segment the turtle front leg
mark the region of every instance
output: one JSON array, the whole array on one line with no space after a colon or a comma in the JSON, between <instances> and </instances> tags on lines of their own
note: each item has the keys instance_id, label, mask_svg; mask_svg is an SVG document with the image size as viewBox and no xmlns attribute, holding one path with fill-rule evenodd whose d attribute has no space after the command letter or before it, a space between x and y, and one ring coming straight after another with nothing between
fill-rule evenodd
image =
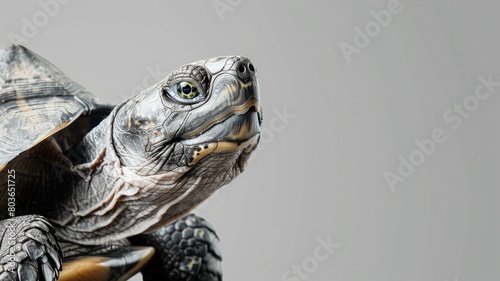
<instances>
[{"instance_id":1,"label":"turtle front leg","mask_svg":"<svg viewBox=\"0 0 500 281\"><path fill-rule=\"evenodd\" d=\"M57 280L62 264L62 254L60 250L54 230L46 219L37 215L27 215L0 221L0 281L22 281L41 280L50 281Z\"/></svg>"},{"instance_id":2,"label":"turtle front leg","mask_svg":"<svg viewBox=\"0 0 500 281\"><path fill-rule=\"evenodd\" d=\"M132 237L130 240L134 245L144 245L154 247L156 251L152 260L142 271L144 281L155 281L159 280L168 281L222 281L221 255L219 244L219 240L212 226L202 218L192 214L190 214L169 225L162 228L158 231L151 234L145 234Z\"/></svg>"}]
</instances>

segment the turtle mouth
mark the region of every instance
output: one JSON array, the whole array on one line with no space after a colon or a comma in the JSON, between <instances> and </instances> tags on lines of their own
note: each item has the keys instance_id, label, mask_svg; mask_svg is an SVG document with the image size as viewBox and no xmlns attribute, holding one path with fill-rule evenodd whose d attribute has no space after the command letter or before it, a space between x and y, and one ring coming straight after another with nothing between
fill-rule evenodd
<instances>
[{"instance_id":1,"label":"turtle mouth","mask_svg":"<svg viewBox=\"0 0 500 281\"><path fill-rule=\"evenodd\" d=\"M246 102L240 106L228 111L228 112L233 114L236 115L242 115L247 113L248 112L254 112L259 114L259 104L258 100L254 97L252 97Z\"/></svg>"},{"instance_id":2,"label":"turtle mouth","mask_svg":"<svg viewBox=\"0 0 500 281\"><path fill-rule=\"evenodd\" d=\"M240 151L240 158L242 154L249 155L256 147L260 138L261 115L257 109L258 104L247 107L246 111L240 111L221 122L213 126L197 138L184 141L183 144L195 148L196 151L190 156L188 165L192 166L209 154L214 153L220 153ZM240 166L244 166L244 161L240 161Z\"/></svg>"},{"instance_id":3,"label":"turtle mouth","mask_svg":"<svg viewBox=\"0 0 500 281\"><path fill-rule=\"evenodd\" d=\"M259 101L254 97L252 97L244 103L238 106L235 106L224 111L223 113L206 123L212 123L213 125L209 127L200 127L189 133L188 138L191 134L197 137L185 139L184 143L188 145L197 145L201 143L208 143L226 141L238 143L244 142L256 135L260 133L260 128L262 121L262 115L260 109Z\"/></svg>"},{"instance_id":4,"label":"turtle mouth","mask_svg":"<svg viewBox=\"0 0 500 281\"><path fill-rule=\"evenodd\" d=\"M241 149L246 147L245 144L256 136L260 134L261 120L261 114L257 109L258 103L246 107L244 110L234 111L232 115L221 122L214 125L197 137L197 138L185 140L183 144L190 145L196 145L214 143L232 143L236 145L236 147Z\"/></svg>"},{"instance_id":5,"label":"turtle mouth","mask_svg":"<svg viewBox=\"0 0 500 281\"><path fill-rule=\"evenodd\" d=\"M248 101L241 105L235 107L228 110L221 116L217 119L220 119L215 122L215 125L208 129L204 134L208 132L214 128L223 124L230 128L234 127L238 127L238 122L235 120L244 120L247 118L241 118L237 116L249 116L249 113L254 113L258 117L257 119L259 127L261 123L261 115L259 111L259 103L256 98L252 97Z\"/></svg>"},{"instance_id":6,"label":"turtle mouth","mask_svg":"<svg viewBox=\"0 0 500 281\"><path fill-rule=\"evenodd\" d=\"M262 121L262 115L261 113L258 99L255 97L251 97L246 101L239 105L228 108L214 116L208 118L201 124L196 127L192 127L188 129L188 132L183 134L183 139L195 139L204 138L202 137L215 127L225 122L235 116L244 115L249 112L257 112L259 127ZM187 143L191 143L189 140Z\"/></svg>"},{"instance_id":7,"label":"turtle mouth","mask_svg":"<svg viewBox=\"0 0 500 281\"><path fill-rule=\"evenodd\" d=\"M216 125L206 132L206 134L216 136L215 140L219 142L231 142L240 144L245 142L252 138L258 134L260 134L260 117L258 111L254 107L250 107L245 113L241 114L236 114L230 117L221 123Z\"/></svg>"}]
</instances>

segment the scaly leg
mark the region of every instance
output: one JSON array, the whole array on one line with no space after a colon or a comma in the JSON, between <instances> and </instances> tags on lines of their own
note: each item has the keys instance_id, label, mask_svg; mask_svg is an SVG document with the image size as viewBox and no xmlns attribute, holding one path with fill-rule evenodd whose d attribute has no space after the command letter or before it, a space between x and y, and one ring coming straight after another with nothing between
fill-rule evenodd
<instances>
[{"instance_id":1,"label":"scaly leg","mask_svg":"<svg viewBox=\"0 0 500 281\"><path fill-rule=\"evenodd\" d=\"M221 281L222 277L221 260L222 260L219 245L219 239L216 234L213 227L207 222L203 218L190 214L163 228L158 231L151 234L144 234L133 237L129 240L135 245L142 245L154 247L156 251L152 260L142 271L143 277L145 281L161 280L176 281Z\"/></svg>"},{"instance_id":2,"label":"scaly leg","mask_svg":"<svg viewBox=\"0 0 500 281\"><path fill-rule=\"evenodd\" d=\"M54 234L55 231L46 219L37 215L27 215L0 221L0 281L22 281L41 280L50 281L57 280L62 263L61 259L62 254L58 244L58 240Z\"/></svg>"}]
</instances>

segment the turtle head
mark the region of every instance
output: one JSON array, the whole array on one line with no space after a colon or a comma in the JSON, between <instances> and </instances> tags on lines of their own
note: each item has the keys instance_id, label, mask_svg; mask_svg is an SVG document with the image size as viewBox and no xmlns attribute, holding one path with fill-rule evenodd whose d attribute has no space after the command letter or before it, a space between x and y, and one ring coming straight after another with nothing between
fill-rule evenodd
<instances>
[{"instance_id":1,"label":"turtle head","mask_svg":"<svg viewBox=\"0 0 500 281\"><path fill-rule=\"evenodd\" d=\"M122 104L117 113L114 121L113 136L115 148L122 164L143 177L165 172L174 172L178 176L206 175L213 179L220 176L221 184L225 184L242 171L259 140L262 114L259 103L260 99L255 67L249 59L241 56L228 56L199 61L179 67L157 84Z\"/></svg>"},{"instance_id":2,"label":"turtle head","mask_svg":"<svg viewBox=\"0 0 500 281\"><path fill-rule=\"evenodd\" d=\"M236 56L214 58L185 65L176 69L157 84L117 106L105 121L85 137L82 148L93 147L96 138L106 137L105 148L89 163L80 165L82 171L88 171L91 166L95 171L91 175L95 180L85 180L96 187L78 190L100 190L99 194L84 194L82 198L71 200L78 203L78 217L73 212L65 222L84 234L75 233L66 228L60 228L59 233L71 241L88 244L104 243L110 239L120 239L141 233L151 232L171 222L189 211L243 171L249 158L259 142L262 117L260 105L259 89L254 66L248 58ZM105 220L101 217L114 218ZM97 168L93 165L102 165Z\"/></svg>"}]
</instances>

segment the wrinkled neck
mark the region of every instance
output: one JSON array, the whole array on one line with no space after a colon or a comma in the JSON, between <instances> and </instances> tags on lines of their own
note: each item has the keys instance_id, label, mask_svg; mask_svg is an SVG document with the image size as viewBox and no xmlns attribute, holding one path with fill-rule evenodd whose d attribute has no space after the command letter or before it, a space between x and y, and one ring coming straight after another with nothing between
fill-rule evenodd
<instances>
[{"instance_id":1,"label":"wrinkled neck","mask_svg":"<svg viewBox=\"0 0 500 281\"><path fill-rule=\"evenodd\" d=\"M203 201L216 190L230 181L240 172L238 165L233 165L238 161L240 152L208 155L193 166L180 165L185 157L183 144L174 144L176 148L161 157L164 162L159 166L168 168L160 169L156 172L146 172L138 170L136 166L128 166L120 157L129 157L129 155L119 155L127 150L118 150L123 144L122 139L127 135L116 135L115 119L120 109L116 109L95 128L72 150L72 154L80 155L73 168L79 179L71 185L71 195L65 199L67 203L60 205L58 217L53 221L62 240L88 245L95 245L128 237L137 234L151 231L171 222ZM149 164L142 167L157 167Z\"/></svg>"},{"instance_id":2,"label":"wrinkled neck","mask_svg":"<svg viewBox=\"0 0 500 281\"><path fill-rule=\"evenodd\" d=\"M123 144L114 142L113 137L114 128L113 123L116 113L115 109L111 115L104 120L81 140L68 154L74 161L73 170L75 181L66 183L71 187L68 195L62 198L58 214L52 220L62 240L81 244L92 245L100 244L106 241L117 240L143 232L161 221L169 209L185 199L199 186L201 179L193 178L182 178L188 168L182 167L166 172L146 176L138 174L134 167L129 167L120 161L116 148Z\"/></svg>"},{"instance_id":3,"label":"wrinkled neck","mask_svg":"<svg viewBox=\"0 0 500 281\"><path fill-rule=\"evenodd\" d=\"M110 116L105 119L97 126L90 131L80 142L68 151L68 156L76 166L77 165L94 162L105 149L108 143L109 135L110 131L109 126L110 119L113 118Z\"/></svg>"}]
</instances>

